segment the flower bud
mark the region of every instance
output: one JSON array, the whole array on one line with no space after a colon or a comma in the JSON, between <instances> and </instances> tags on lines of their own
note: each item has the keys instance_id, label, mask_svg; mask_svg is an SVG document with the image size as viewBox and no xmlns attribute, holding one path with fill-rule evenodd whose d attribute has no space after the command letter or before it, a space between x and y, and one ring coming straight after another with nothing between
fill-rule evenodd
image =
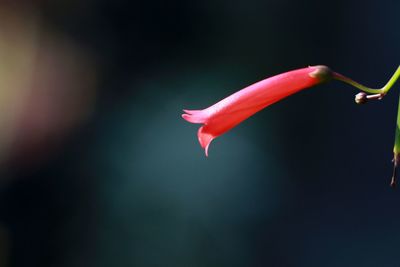
<instances>
[{"instance_id":1,"label":"flower bud","mask_svg":"<svg viewBox=\"0 0 400 267\"><path fill-rule=\"evenodd\" d=\"M359 92L361 93L356 94L355 98L355 102L358 104L365 104L367 102L368 98L367 99L367 94L363 92Z\"/></svg>"}]
</instances>

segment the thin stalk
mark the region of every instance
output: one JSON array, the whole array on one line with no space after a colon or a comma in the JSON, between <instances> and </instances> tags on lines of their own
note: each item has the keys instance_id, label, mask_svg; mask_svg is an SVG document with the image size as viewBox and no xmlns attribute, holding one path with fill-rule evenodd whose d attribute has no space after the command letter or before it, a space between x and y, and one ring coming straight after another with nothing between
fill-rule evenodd
<instances>
[{"instance_id":1,"label":"thin stalk","mask_svg":"<svg viewBox=\"0 0 400 267\"><path fill-rule=\"evenodd\" d=\"M370 94L378 94L385 95L392 87L399 78L400 76L400 66L399 66L393 75L388 82L387 82L385 86L379 89L375 89L373 88L367 87L349 78L338 73L333 73L333 78L340 81L344 82L350 85L359 89L360 90Z\"/></svg>"},{"instance_id":2,"label":"thin stalk","mask_svg":"<svg viewBox=\"0 0 400 267\"><path fill-rule=\"evenodd\" d=\"M393 175L391 181L391 186L394 187L395 187L396 183L396 172L397 168L400 163L400 96L399 94L399 98L398 111L396 124L395 137L395 141L393 151L394 155L393 162Z\"/></svg>"}]
</instances>

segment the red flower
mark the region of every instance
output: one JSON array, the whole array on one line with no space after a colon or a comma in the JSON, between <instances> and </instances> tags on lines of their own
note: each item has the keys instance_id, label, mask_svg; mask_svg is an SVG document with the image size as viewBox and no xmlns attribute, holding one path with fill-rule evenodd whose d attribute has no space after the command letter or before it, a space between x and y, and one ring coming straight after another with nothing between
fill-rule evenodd
<instances>
[{"instance_id":1,"label":"red flower","mask_svg":"<svg viewBox=\"0 0 400 267\"><path fill-rule=\"evenodd\" d=\"M200 144L205 150L206 157L208 154L208 148L212 140L228 131L252 115L270 105L278 101L299 91L321 83L330 80L332 76L330 69L325 66L313 66L291 71L268 78L249 86L233 94L213 105L203 110L184 110L185 114L181 115L187 122L204 124L198 131L198 137Z\"/></svg>"}]
</instances>

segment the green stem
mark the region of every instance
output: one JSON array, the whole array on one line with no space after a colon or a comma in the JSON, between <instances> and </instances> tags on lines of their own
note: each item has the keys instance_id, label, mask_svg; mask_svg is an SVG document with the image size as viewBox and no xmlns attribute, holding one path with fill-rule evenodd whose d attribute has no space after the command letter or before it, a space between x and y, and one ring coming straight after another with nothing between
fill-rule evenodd
<instances>
[{"instance_id":1,"label":"green stem","mask_svg":"<svg viewBox=\"0 0 400 267\"><path fill-rule=\"evenodd\" d=\"M333 78L340 81L344 82L361 90L367 93L374 94L380 94L385 95L392 87L398 79L400 76L400 66L399 66L391 78L383 88L377 89L367 87L353 80L338 73L333 73Z\"/></svg>"},{"instance_id":2,"label":"green stem","mask_svg":"<svg viewBox=\"0 0 400 267\"><path fill-rule=\"evenodd\" d=\"M393 151L394 155L393 162L393 173L391 181L391 185L393 188L396 184L396 170L398 166L400 163L400 96L399 94L399 98L398 111L396 124L395 137L395 141Z\"/></svg>"},{"instance_id":3,"label":"green stem","mask_svg":"<svg viewBox=\"0 0 400 267\"><path fill-rule=\"evenodd\" d=\"M396 124L395 141L394 147L393 151L395 155L398 154L400 154L400 95L399 93L399 98L398 111Z\"/></svg>"}]
</instances>

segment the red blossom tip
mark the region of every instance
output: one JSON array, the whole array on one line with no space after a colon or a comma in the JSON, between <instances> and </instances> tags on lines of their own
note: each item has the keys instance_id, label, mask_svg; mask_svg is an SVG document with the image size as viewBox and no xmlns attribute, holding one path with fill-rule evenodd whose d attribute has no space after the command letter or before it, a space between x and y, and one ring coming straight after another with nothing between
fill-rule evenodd
<instances>
[{"instance_id":1,"label":"red blossom tip","mask_svg":"<svg viewBox=\"0 0 400 267\"><path fill-rule=\"evenodd\" d=\"M204 127L205 126L203 126L199 128L198 133L198 139L201 146L205 151L205 154L208 158L208 149L210 144L215 137L211 134L203 131Z\"/></svg>"},{"instance_id":2,"label":"red blossom tip","mask_svg":"<svg viewBox=\"0 0 400 267\"><path fill-rule=\"evenodd\" d=\"M204 123L206 120L207 119L206 116L202 110L182 110L187 114L182 114L182 118L189 122L194 123Z\"/></svg>"}]
</instances>

